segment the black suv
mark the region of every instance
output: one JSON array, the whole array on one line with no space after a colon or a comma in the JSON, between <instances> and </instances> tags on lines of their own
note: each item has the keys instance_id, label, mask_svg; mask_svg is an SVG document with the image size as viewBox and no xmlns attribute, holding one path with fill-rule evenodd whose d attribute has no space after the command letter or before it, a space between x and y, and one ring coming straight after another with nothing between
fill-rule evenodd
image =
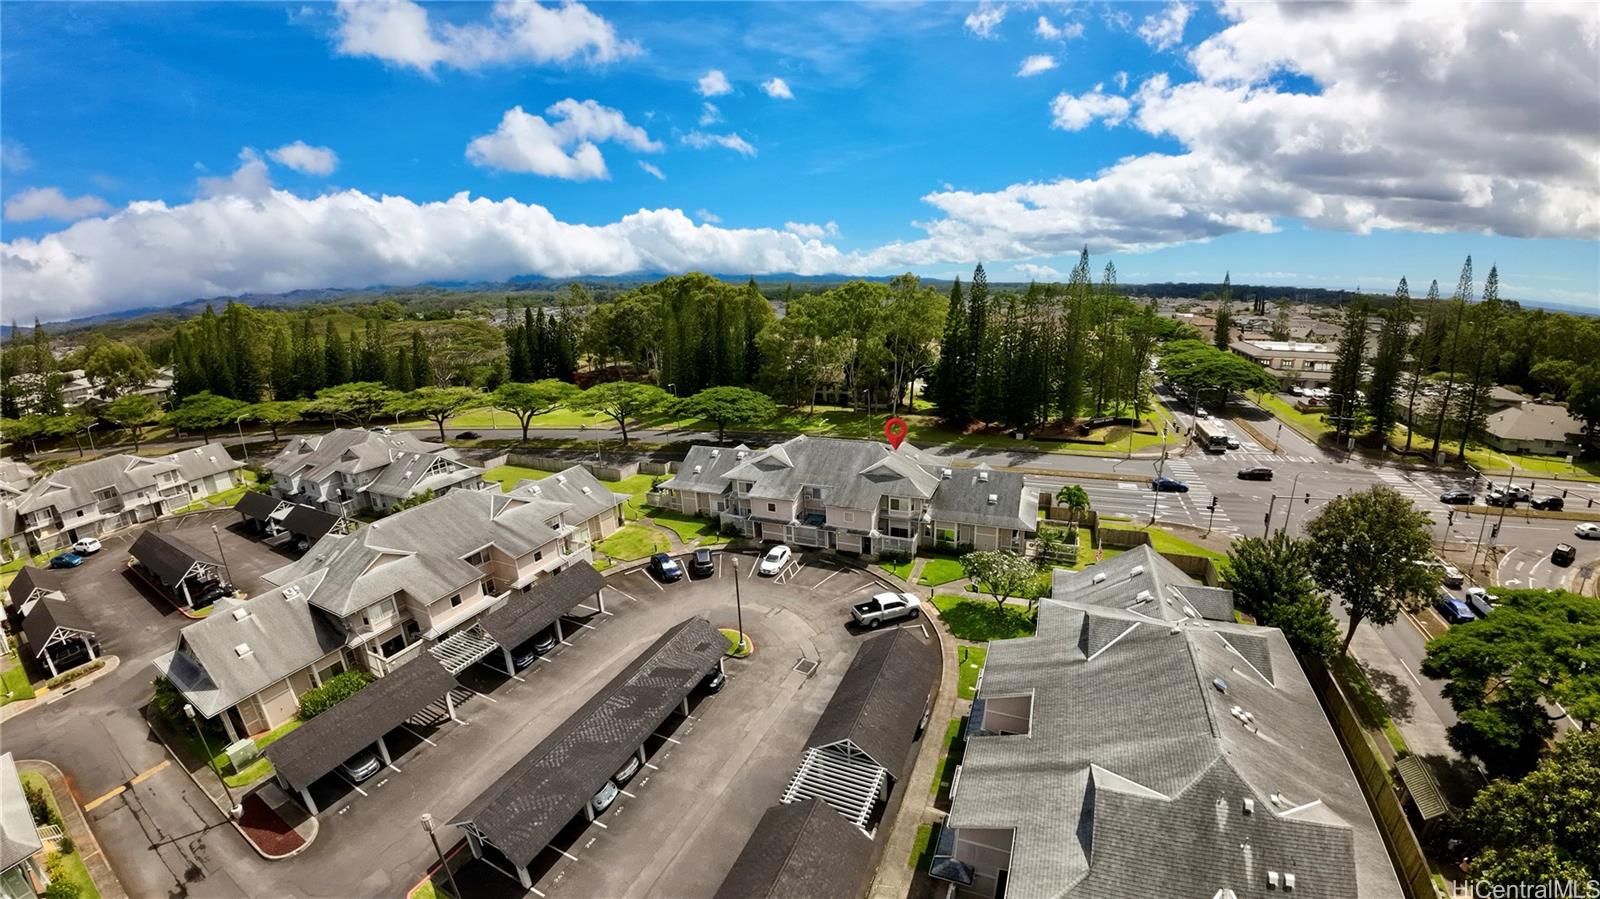
<instances>
[{"instance_id":1,"label":"black suv","mask_svg":"<svg viewBox=\"0 0 1600 899\"><path fill-rule=\"evenodd\" d=\"M1575 561L1576 555L1576 551L1574 547L1569 544L1563 543L1559 543L1552 552L1551 560L1554 564L1564 566L1570 565Z\"/></svg>"},{"instance_id":2,"label":"black suv","mask_svg":"<svg viewBox=\"0 0 1600 899\"><path fill-rule=\"evenodd\" d=\"M704 548L699 548L693 552L688 566L690 577L709 577L715 573L715 565L711 550Z\"/></svg>"},{"instance_id":3,"label":"black suv","mask_svg":"<svg viewBox=\"0 0 1600 899\"><path fill-rule=\"evenodd\" d=\"M1560 496L1551 495L1538 497L1532 500L1531 507L1538 510L1561 511L1564 507L1564 501Z\"/></svg>"},{"instance_id":4,"label":"black suv","mask_svg":"<svg viewBox=\"0 0 1600 899\"><path fill-rule=\"evenodd\" d=\"M1439 498L1440 502L1446 504L1472 504L1474 497L1470 492L1463 490L1454 490L1443 493Z\"/></svg>"}]
</instances>

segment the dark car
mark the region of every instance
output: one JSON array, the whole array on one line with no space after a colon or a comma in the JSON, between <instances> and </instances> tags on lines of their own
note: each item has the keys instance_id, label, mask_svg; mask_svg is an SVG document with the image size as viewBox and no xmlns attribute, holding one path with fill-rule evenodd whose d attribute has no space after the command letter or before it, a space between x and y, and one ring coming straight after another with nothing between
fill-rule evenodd
<instances>
[{"instance_id":1,"label":"dark car","mask_svg":"<svg viewBox=\"0 0 1600 899\"><path fill-rule=\"evenodd\" d=\"M64 552L51 558L49 564L49 568L56 569L74 568L83 564L84 560L82 556L72 552Z\"/></svg>"},{"instance_id":2,"label":"dark car","mask_svg":"<svg viewBox=\"0 0 1600 899\"><path fill-rule=\"evenodd\" d=\"M688 567L691 577L708 577L715 573L715 565L711 550L704 548L700 548L695 550L690 559Z\"/></svg>"},{"instance_id":3,"label":"dark car","mask_svg":"<svg viewBox=\"0 0 1600 899\"><path fill-rule=\"evenodd\" d=\"M1497 491L1491 493L1486 497L1485 502L1488 506L1503 507L1514 507L1518 499L1516 495L1512 493L1502 492Z\"/></svg>"},{"instance_id":4,"label":"dark car","mask_svg":"<svg viewBox=\"0 0 1600 899\"><path fill-rule=\"evenodd\" d=\"M1475 620L1477 618L1466 603L1448 593L1441 593L1434 603L1435 608L1446 621L1453 625Z\"/></svg>"},{"instance_id":5,"label":"dark car","mask_svg":"<svg viewBox=\"0 0 1600 899\"><path fill-rule=\"evenodd\" d=\"M652 556L649 563L649 569L663 582L673 582L682 578L684 573L682 566L667 553L657 553Z\"/></svg>"},{"instance_id":6,"label":"dark car","mask_svg":"<svg viewBox=\"0 0 1600 899\"><path fill-rule=\"evenodd\" d=\"M1242 480L1269 481L1273 480L1273 469L1265 467L1244 468L1238 471L1237 477Z\"/></svg>"},{"instance_id":7,"label":"dark car","mask_svg":"<svg viewBox=\"0 0 1600 899\"><path fill-rule=\"evenodd\" d=\"M1532 500L1531 505L1533 509L1553 511L1561 511L1564 507L1564 500L1559 496L1550 495L1538 497Z\"/></svg>"},{"instance_id":8,"label":"dark car","mask_svg":"<svg viewBox=\"0 0 1600 899\"><path fill-rule=\"evenodd\" d=\"M1439 500L1442 504L1459 505L1471 504L1474 499L1473 494L1468 491L1462 490L1451 490L1440 495Z\"/></svg>"},{"instance_id":9,"label":"dark car","mask_svg":"<svg viewBox=\"0 0 1600 899\"><path fill-rule=\"evenodd\" d=\"M232 584L224 582L215 582L202 591L194 603L196 607L212 604L226 597L234 595L235 589Z\"/></svg>"},{"instance_id":10,"label":"dark car","mask_svg":"<svg viewBox=\"0 0 1600 899\"><path fill-rule=\"evenodd\" d=\"M725 684L726 678L724 672L719 668L711 671L702 679L697 688L700 692L711 694L719 692Z\"/></svg>"},{"instance_id":11,"label":"dark car","mask_svg":"<svg viewBox=\"0 0 1600 899\"><path fill-rule=\"evenodd\" d=\"M1181 481L1168 477L1163 476L1151 480L1151 488L1158 492L1164 492L1187 493L1189 489L1188 485Z\"/></svg>"},{"instance_id":12,"label":"dark car","mask_svg":"<svg viewBox=\"0 0 1600 899\"><path fill-rule=\"evenodd\" d=\"M456 439L463 440L474 440L482 438L479 433L472 431L464 431L456 434Z\"/></svg>"},{"instance_id":13,"label":"dark car","mask_svg":"<svg viewBox=\"0 0 1600 899\"><path fill-rule=\"evenodd\" d=\"M1574 547L1569 544L1563 543L1559 543L1554 549L1552 553L1551 560L1554 564L1565 566L1574 563L1576 556L1576 551Z\"/></svg>"},{"instance_id":14,"label":"dark car","mask_svg":"<svg viewBox=\"0 0 1600 899\"><path fill-rule=\"evenodd\" d=\"M513 666L519 671L527 668L539 657L548 653L556 647L557 643L554 627L545 630L521 644L513 652Z\"/></svg>"}]
</instances>

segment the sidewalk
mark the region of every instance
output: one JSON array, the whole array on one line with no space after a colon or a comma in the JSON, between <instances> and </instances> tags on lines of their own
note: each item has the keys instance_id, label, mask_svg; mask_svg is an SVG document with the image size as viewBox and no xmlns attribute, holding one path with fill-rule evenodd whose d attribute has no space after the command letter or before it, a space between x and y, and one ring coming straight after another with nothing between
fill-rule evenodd
<instances>
[{"instance_id":1,"label":"sidewalk","mask_svg":"<svg viewBox=\"0 0 1600 899\"><path fill-rule=\"evenodd\" d=\"M105 856L62 772L50 762L41 760L18 760L18 771L35 773L45 778L54 796L56 804L61 813L65 833L71 840L103 899L127 899L127 894Z\"/></svg>"},{"instance_id":2,"label":"sidewalk","mask_svg":"<svg viewBox=\"0 0 1600 899\"><path fill-rule=\"evenodd\" d=\"M0 708L0 722L7 721L36 707L59 700L76 691L86 688L117 669L120 664L120 658L115 655L103 655L104 664L98 669L84 676L52 689L42 685L37 687L33 698L10 702Z\"/></svg>"}]
</instances>

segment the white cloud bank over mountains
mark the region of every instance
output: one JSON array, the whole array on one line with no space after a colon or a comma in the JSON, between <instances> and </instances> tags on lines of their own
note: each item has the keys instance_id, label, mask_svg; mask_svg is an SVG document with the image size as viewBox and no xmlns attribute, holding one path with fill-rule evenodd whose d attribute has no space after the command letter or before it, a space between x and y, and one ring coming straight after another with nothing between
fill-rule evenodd
<instances>
[{"instance_id":1,"label":"white cloud bank over mountains","mask_svg":"<svg viewBox=\"0 0 1600 899\"><path fill-rule=\"evenodd\" d=\"M1275 5L1231 2L1220 8L1229 25L1186 52L1193 80L1147 76L1132 94L1063 95L1046 114L1062 129L1127 126L1175 142L1177 149L1128 157L1090 174L981 190L944 189L922 198L937 211L920 238L848 253L826 242L832 235L697 224L680 209L644 210L601 224L563 222L539 205L456 196L440 203L346 191L306 199L272 187L265 161L249 150L232 176L203 179L201 198L186 203L138 202L102 218L87 218L36 240L22 237L0 245L0 298L15 317L68 317L210 295L533 274L558 276L694 269L744 273L889 273L912 266L1036 260L1089 247L1094 252L1135 252L1242 232L1270 232L1289 220L1334 230L1476 231L1522 237L1600 239L1600 138L1595 131L1594 98L1600 94L1600 7L1584 4ZM545 111L556 123L520 111L475 143L481 164L535 171L539 165L578 177L601 177L605 169L594 142L612 140L644 153L661 146L613 110L568 100ZM739 136L692 133L681 138L688 146L756 152ZM1004 7L980 7L967 26L994 35ZM512 33L504 4L495 8L496 48ZM546 11L581 19L573 3Z\"/></svg>"}]
</instances>

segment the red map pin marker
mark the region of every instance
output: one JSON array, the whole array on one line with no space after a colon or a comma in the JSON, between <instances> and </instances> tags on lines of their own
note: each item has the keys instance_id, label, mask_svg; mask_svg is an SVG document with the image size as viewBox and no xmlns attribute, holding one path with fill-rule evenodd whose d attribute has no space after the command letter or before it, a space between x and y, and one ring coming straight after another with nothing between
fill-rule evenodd
<instances>
[{"instance_id":1,"label":"red map pin marker","mask_svg":"<svg viewBox=\"0 0 1600 899\"><path fill-rule=\"evenodd\" d=\"M903 418L893 417L887 420L884 427L884 433L892 447L897 450L905 438L908 432L908 424Z\"/></svg>"}]
</instances>

